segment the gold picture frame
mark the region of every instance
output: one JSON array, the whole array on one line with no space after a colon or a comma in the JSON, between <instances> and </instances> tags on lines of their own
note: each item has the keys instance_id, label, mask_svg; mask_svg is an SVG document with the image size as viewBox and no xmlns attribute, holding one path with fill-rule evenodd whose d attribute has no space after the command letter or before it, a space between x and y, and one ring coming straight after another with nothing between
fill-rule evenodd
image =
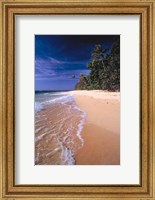
<instances>
[{"instance_id":1,"label":"gold picture frame","mask_svg":"<svg viewBox=\"0 0 155 200\"><path fill-rule=\"evenodd\" d=\"M155 56L154 52L155 44L154 32L155 26L154 22L155 16L155 0L149 0L88 0L85 1L81 0L1 0L0 5L1 10L0 15L1 24L0 33L1 37L0 42L0 70L1 80L0 89L0 109L1 107L0 123L0 199L13 199L11 200L20 199L64 199L134 199L138 200L143 199L148 200L155 199L155 114ZM15 50L16 46L15 35L15 24L17 15L34 15L38 16L47 15L122 15L138 15L140 18L140 59L141 73L140 71L141 88L140 92L141 96L140 101L141 106L140 149L140 184L136 185L15 185L15 173L17 173L15 169L15 136L15 114L16 116L15 107L15 77L16 73L15 66Z\"/></svg>"}]
</instances>

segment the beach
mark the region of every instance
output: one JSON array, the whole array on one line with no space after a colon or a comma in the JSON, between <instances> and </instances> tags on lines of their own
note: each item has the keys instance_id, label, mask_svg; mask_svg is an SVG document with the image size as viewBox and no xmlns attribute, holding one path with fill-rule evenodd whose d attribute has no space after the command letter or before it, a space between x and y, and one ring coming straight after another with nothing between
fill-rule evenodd
<instances>
[{"instance_id":1,"label":"beach","mask_svg":"<svg viewBox=\"0 0 155 200\"><path fill-rule=\"evenodd\" d=\"M120 165L120 93L118 92L91 91L74 91L70 94L77 96L75 100L77 104L81 109L85 111L87 115L85 123L81 134L85 142L83 147L77 151L75 156L77 165L96 165L94 164L103 165Z\"/></svg>"},{"instance_id":2,"label":"beach","mask_svg":"<svg viewBox=\"0 0 155 200\"><path fill-rule=\"evenodd\" d=\"M77 90L78 91L60 92L51 92L36 94L35 107L36 112L35 115L35 164L38 165L120 165L120 92L110 92L98 90L87 91Z\"/></svg>"}]
</instances>

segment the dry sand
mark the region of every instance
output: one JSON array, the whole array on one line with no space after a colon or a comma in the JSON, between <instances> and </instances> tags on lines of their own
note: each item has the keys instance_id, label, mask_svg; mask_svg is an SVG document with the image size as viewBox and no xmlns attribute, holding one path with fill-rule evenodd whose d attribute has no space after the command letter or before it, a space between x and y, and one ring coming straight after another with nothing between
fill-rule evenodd
<instances>
[{"instance_id":1,"label":"dry sand","mask_svg":"<svg viewBox=\"0 0 155 200\"><path fill-rule=\"evenodd\" d=\"M83 127L82 134L85 142L83 147L76 153L75 157L76 161L76 165L120 165L120 92L92 91L72 91L70 93L76 96L76 102L79 107L87 113L86 122Z\"/></svg>"}]
</instances>

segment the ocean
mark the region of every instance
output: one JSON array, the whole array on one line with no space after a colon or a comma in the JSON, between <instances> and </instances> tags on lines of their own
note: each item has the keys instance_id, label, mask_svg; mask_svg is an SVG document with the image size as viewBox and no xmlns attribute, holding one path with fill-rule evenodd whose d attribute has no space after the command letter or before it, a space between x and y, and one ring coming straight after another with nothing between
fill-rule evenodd
<instances>
[{"instance_id":1,"label":"ocean","mask_svg":"<svg viewBox=\"0 0 155 200\"><path fill-rule=\"evenodd\" d=\"M81 110L75 102L75 97L72 95L62 91L55 91L51 92L37 92L35 95L35 165L76 165L75 154L84 144L84 140L81 134L85 120L86 116L85 112Z\"/></svg>"}]
</instances>

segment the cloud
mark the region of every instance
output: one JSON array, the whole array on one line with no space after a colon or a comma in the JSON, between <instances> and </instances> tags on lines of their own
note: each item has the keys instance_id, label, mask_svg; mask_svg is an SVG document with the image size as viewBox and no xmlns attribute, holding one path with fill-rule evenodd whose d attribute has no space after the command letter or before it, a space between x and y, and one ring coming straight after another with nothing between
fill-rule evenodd
<instances>
[{"instance_id":1,"label":"cloud","mask_svg":"<svg viewBox=\"0 0 155 200\"><path fill-rule=\"evenodd\" d=\"M54 58L50 57L48 57L49 62L52 64L52 63L55 64L62 64L62 62Z\"/></svg>"},{"instance_id":2,"label":"cloud","mask_svg":"<svg viewBox=\"0 0 155 200\"><path fill-rule=\"evenodd\" d=\"M50 60L48 61L52 64L57 64L61 65L68 64L85 64L88 62L86 61L75 61L77 60L71 61L66 59L64 60L58 60L52 57L47 57L47 61Z\"/></svg>"},{"instance_id":3,"label":"cloud","mask_svg":"<svg viewBox=\"0 0 155 200\"><path fill-rule=\"evenodd\" d=\"M84 73L88 74L89 70L86 68L86 64L85 62L75 61L61 61L56 59L52 57L48 57L45 59L39 58L35 60L35 76L36 80L44 80L57 78L58 79L70 78L73 74L77 77L79 77L79 74L84 72Z\"/></svg>"}]
</instances>

